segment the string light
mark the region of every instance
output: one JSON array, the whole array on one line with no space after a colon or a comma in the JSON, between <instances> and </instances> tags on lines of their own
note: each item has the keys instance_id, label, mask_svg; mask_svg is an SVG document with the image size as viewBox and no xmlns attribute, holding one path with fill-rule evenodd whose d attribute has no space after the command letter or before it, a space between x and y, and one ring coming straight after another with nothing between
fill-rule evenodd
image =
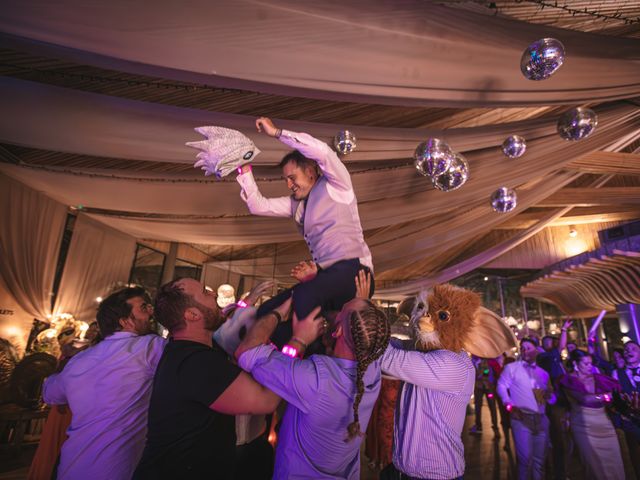
<instances>
[{"instance_id":1,"label":"string light","mask_svg":"<svg viewBox=\"0 0 640 480\"><path fill-rule=\"evenodd\" d=\"M174 83L163 81L128 79L104 76L94 74L90 75L52 70L43 70L32 67L27 67L3 62L3 66L18 70L24 73L30 73L69 80L90 81L132 87L154 87L158 89L188 91L208 91L218 93L246 93L245 90L216 87L202 84L198 85L181 83Z\"/></svg>"},{"instance_id":2,"label":"string light","mask_svg":"<svg viewBox=\"0 0 640 480\"><path fill-rule=\"evenodd\" d=\"M557 0L552 3L544 0L518 0L518 3L524 2L536 4L541 6L541 10L546 7L560 9L572 14L572 16L579 15L588 15L597 18L603 19L604 21L609 20L619 21L629 25L640 23L640 17L634 18L625 17L618 13L611 15L602 13L595 10L590 10L587 8L580 9L571 7L566 4L559 4ZM496 2L490 2L487 6L490 8L498 10Z\"/></svg>"},{"instance_id":3,"label":"string light","mask_svg":"<svg viewBox=\"0 0 640 480\"><path fill-rule=\"evenodd\" d=\"M21 167L53 173L59 173L91 178L101 178L113 180L120 180L133 181L141 183L191 183L204 184L223 183L227 182L232 183L236 182L235 178L229 177L218 179L188 178L143 178L124 175L120 175L88 172L73 170L67 167L59 168L53 168L48 166L24 163L20 163ZM393 171L411 167L413 169L413 161L408 161L399 164L371 167L356 171L349 171L351 176L355 176L377 171ZM283 182L282 176L272 177L258 177L254 175L255 180L259 182ZM87 209L82 204L74 207L78 208Z\"/></svg>"}]
</instances>

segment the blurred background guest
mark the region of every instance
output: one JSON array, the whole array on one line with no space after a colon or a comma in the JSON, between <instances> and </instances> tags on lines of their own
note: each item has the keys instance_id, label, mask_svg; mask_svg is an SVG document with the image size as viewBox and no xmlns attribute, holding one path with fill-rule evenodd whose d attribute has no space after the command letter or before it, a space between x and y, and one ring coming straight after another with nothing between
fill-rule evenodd
<instances>
[{"instance_id":1,"label":"blurred background guest","mask_svg":"<svg viewBox=\"0 0 640 480\"><path fill-rule=\"evenodd\" d=\"M624 348L616 348L613 350L612 357L613 371L620 369L624 369L626 364L624 357Z\"/></svg>"},{"instance_id":2,"label":"blurred background guest","mask_svg":"<svg viewBox=\"0 0 640 480\"><path fill-rule=\"evenodd\" d=\"M27 480L33 480L55 478L57 464L62 446L68 437L67 430L71 423L72 413L67 404L52 405L44 425L41 438L29 469ZM72 357L81 351L94 345L101 340L98 324L95 320L89 326L83 339L77 339L63 344L61 348L61 354L59 358L57 372L61 372Z\"/></svg>"},{"instance_id":3,"label":"blurred background guest","mask_svg":"<svg viewBox=\"0 0 640 480\"><path fill-rule=\"evenodd\" d=\"M494 436L499 438L500 434L498 426L497 413L495 395L497 382L501 367L494 359L483 358L472 356L472 360L475 370L474 403L475 411L475 424L470 430L471 434L482 434L482 418L481 411L484 397L486 396L490 412Z\"/></svg>"},{"instance_id":4,"label":"blurred background guest","mask_svg":"<svg viewBox=\"0 0 640 480\"><path fill-rule=\"evenodd\" d=\"M586 479L624 479L625 475L618 440L612 424L605 411L605 406L611 399L612 392L619 389L618 383L610 377L597 373L593 373L592 356L581 350L575 350L569 355L570 360L571 372L559 381L570 402L570 411L571 433L575 443L579 450L585 469Z\"/></svg>"},{"instance_id":5,"label":"blurred background guest","mask_svg":"<svg viewBox=\"0 0 640 480\"><path fill-rule=\"evenodd\" d=\"M555 403L556 397L553 391L548 373L536 364L536 358L538 354L537 341L527 337L521 340L521 359L505 366L498 382L497 390L507 410L511 411L511 426L515 444L518 469L518 479L523 480L531 478L535 480L543 478L548 439L548 428L549 422L545 414L546 402Z\"/></svg>"},{"instance_id":6,"label":"blurred background guest","mask_svg":"<svg viewBox=\"0 0 640 480\"><path fill-rule=\"evenodd\" d=\"M567 435L563 426L568 405L563 395L558 395L558 381L566 372L563 363L561 353L567 346L568 329L572 326L572 320L567 318L562 326L560 338L547 335L542 338L542 347L544 351L537 356L536 363L548 373L557 396L556 404L546 406L546 414L549 420L549 434L551 442L551 457L553 465L553 475L556 480L564 480L566 476L566 467Z\"/></svg>"},{"instance_id":7,"label":"blurred background guest","mask_svg":"<svg viewBox=\"0 0 640 480\"><path fill-rule=\"evenodd\" d=\"M618 381L625 401L630 405L637 402L638 395L640 394L640 347L637 342L630 341L624 344L623 354L625 362L624 366L620 367L613 371L612 377ZM640 477L640 426L629 418L623 417L621 423L622 428L624 432L628 450L635 471L636 477Z\"/></svg>"}]
</instances>

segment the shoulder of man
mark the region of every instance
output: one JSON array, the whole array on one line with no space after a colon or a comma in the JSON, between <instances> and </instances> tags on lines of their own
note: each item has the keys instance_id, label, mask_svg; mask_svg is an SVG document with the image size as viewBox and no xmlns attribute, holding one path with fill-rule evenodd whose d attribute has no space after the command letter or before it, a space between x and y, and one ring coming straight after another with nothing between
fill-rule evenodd
<instances>
[{"instance_id":1,"label":"shoulder of man","mask_svg":"<svg viewBox=\"0 0 640 480\"><path fill-rule=\"evenodd\" d=\"M456 352L445 349L440 349L427 352L424 352L425 355L433 355L438 361L464 370L471 369L476 370L471 359L465 351Z\"/></svg>"}]
</instances>

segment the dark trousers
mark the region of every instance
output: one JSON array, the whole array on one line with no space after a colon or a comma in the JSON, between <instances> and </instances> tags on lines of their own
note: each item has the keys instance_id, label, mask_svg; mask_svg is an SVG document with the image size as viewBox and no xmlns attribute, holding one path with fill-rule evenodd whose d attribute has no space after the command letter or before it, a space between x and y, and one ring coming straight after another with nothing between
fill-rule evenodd
<instances>
[{"instance_id":1,"label":"dark trousers","mask_svg":"<svg viewBox=\"0 0 640 480\"><path fill-rule=\"evenodd\" d=\"M566 434L563 425L564 417L567 411L562 405L546 405L546 414L549 420L549 435L551 443L551 457L553 465L553 474L555 479L566 479L566 461L565 457L566 445Z\"/></svg>"},{"instance_id":2,"label":"dark trousers","mask_svg":"<svg viewBox=\"0 0 640 480\"><path fill-rule=\"evenodd\" d=\"M398 470L393 463L391 463L381 471L379 479L382 480L429 480L427 479L423 479L416 477L412 477L405 474ZM463 477L457 477L457 479L451 479L454 480L462 480Z\"/></svg>"},{"instance_id":3,"label":"dark trousers","mask_svg":"<svg viewBox=\"0 0 640 480\"><path fill-rule=\"evenodd\" d=\"M474 392L475 420L475 424L478 429L482 429L482 424L481 411L483 402L483 398L486 394L487 398L487 401L490 411L492 426L496 430L498 427L497 414L495 394L494 392L492 398L488 395L493 392L480 388L475 388Z\"/></svg>"},{"instance_id":4,"label":"dark trousers","mask_svg":"<svg viewBox=\"0 0 640 480\"><path fill-rule=\"evenodd\" d=\"M622 421L622 428L624 432L630 458L636 477L640 479L640 426L626 419Z\"/></svg>"},{"instance_id":5,"label":"dark trousers","mask_svg":"<svg viewBox=\"0 0 640 480\"><path fill-rule=\"evenodd\" d=\"M236 462L234 480L269 480L273 477L274 461L274 450L264 434L247 444L236 447Z\"/></svg>"},{"instance_id":6,"label":"dark trousers","mask_svg":"<svg viewBox=\"0 0 640 480\"><path fill-rule=\"evenodd\" d=\"M362 265L358 259L351 259L338 262L325 269L319 269L318 274L311 280L297 285L280 293L267 301L260 306L257 313L258 319L280 305L293 294L293 309L299 319L305 318L315 307L320 306L323 311L339 311L343 305L355 297L356 292L355 279L359 270L363 269L369 271L368 267ZM292 322L286 322L279 325L270 340L280 349L292 337ZM375 290L373 275L371 275L371 281L370 298Z\"/></svg>"}]
</instances>

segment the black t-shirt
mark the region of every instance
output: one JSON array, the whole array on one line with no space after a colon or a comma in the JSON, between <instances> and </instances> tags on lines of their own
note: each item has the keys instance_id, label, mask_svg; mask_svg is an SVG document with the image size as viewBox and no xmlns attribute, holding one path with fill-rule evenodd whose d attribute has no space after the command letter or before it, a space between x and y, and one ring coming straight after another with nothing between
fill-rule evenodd
<instances>
[{"instance_id":1,"label":"black t-shirt","mask_svg":"<svg viewBox=\"0 0 640 480\"><path fill-rule=\"evenodd\" d=\"M149 410L147 440L143 456L134 475L135 479L182 479L193 478L224 479L232 477L235 452L235 417L218 413L210 409L209 405L213 403L240 374L240 368L230 362L225 352L214 343L213 348L197 342L182 340L172 340L166 345L155 375Z\"/></svg>"}]
</instances>

